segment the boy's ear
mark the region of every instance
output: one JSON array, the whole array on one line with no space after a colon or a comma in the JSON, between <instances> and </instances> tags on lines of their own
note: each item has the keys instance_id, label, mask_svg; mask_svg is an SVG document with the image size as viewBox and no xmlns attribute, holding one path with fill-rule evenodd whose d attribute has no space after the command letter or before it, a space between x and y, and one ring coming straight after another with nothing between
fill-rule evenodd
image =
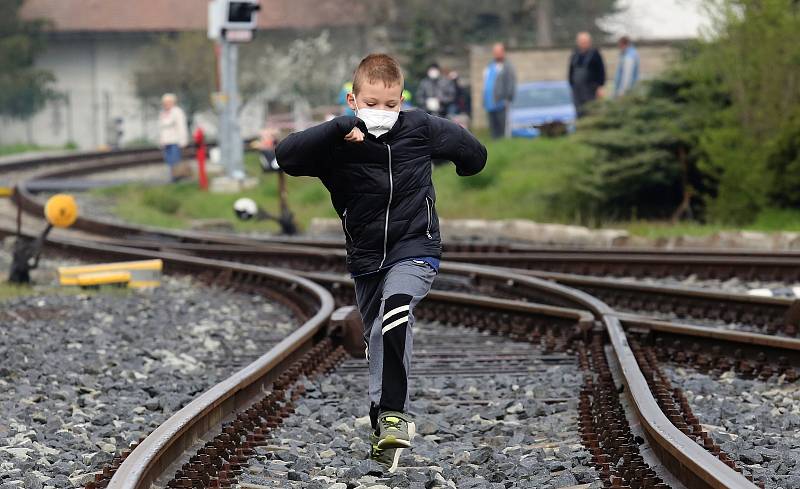
<instances>
[{"instance_id":1,"label":"boy's ear","mask_svg":"<svg viewBox=\"0 0 800 489\"><path fill-rule=\"evenodd\" d=\"M350 92L352 93L348 93L346 97L347 103L350 108L355 111L356 109L355 97L354 93Z\"/></svg>"}]
</instances>

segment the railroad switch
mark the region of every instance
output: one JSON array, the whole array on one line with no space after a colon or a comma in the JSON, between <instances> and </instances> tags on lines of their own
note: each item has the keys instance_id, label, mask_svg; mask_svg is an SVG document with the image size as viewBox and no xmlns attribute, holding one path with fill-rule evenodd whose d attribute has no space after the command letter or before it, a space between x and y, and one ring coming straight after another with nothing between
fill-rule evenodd
<instances>
[{"instance_id":1,"label":"railroad switch","mask_svg":"<svg viewBox=\"0 0 800 489\"><path fill-rule=\"evenodd\" d=\"M8 282L14 284L30 284L30 271L37 268L43 244L46 238L53 226L49 224L38 238L33 239L19 235L14 245L12 262Z\"/></svg>"},{"instance_id":2,"label":"railroad switch","mask_svg":"<svg viewBox=\"0 0 800 489\"><path fill-rule=\"evenodd\" d=\"M14 245L12 261L8 281L14 284L30 284L30 271L38 267L39 260L44 242L53 227L67 228L74 223L78 215L78 208L73 197L65 194L58 194L48 200L45 207L45 216L49 224L35 240L22 235L21 228L21 208L18 201L17 230L17 238Z\"/></svg>"}]
</instances>

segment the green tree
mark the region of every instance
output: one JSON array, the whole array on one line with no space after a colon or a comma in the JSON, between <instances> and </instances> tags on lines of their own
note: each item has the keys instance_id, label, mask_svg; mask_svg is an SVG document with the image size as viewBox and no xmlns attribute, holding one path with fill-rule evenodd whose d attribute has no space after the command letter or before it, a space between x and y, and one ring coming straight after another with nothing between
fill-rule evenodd
<instances>
[{"instance_id":1,"label":"green tree","mask_svg":"<svg viewBox=\"0 0 800 489\"><path fill-rule=\"evenodd\" d=\"M358 61L337 49L331 41L328 31L322 31L317 35L293 39L287 46L279 47L268 41L257 41L247 46L242 52L243 61L239 64L247 67L241 78L244 92L262 94L266 99L287 102L299 102L314 105L328 105L336 98L344 80L351 76L353 68Z\"/></svg>"},{"instance_id":2,"label":"green tree","mask_svg":"<svg viewBox=\"0 0 800 489\"><path fill-rule=\"evenodd\" d=\"M186 111L187 116L191 121L193 114L211 108L211 93L216 91L216 62L213 43L207 39L206 34L201 32L184 32L175 36L167 35L160 36L151 44L143 49L140 55L139 67L134 73L137 96L144 102L158 107L162 95L168 92L178 95L180 106Z\"/></svg>"},{"instance_id":3,"label":"green tree","mask_svg":"<svg viewBox=\"0 0 800 489\"><path fill-rule=\"evenodd\" d=\"M387 30L390 41L404 52L410 52L424 30L429 39L425 45L435 48L434 54L459 56L466 54L471 44L505 41L512 47L535 46L537 39L537 0L439 0L433 9L429 0L362 0L362 4L373 27L380 27ZM618 11L616 0L558 0L553 6L549 20L555 44L571 44L577 32L586 30L600 37L605 34L596 22L601 18Z\"/></svg>"},{"instance_id":4,"label":"green tree","mask_svg":"<svg viewBox=\"0 0 800 489\"><path fill-rule=\"evenodd\" d=\"M797 113L800 102L800 80L796 67L800 65L800 46L795 39L800 26L800 4L794 0L707 0L707 6L713 20L716 37L706 45L695 63L719 81L720 89L730 94L731 106L718 116L724 123L704 134L700 142L706 157L700 163L701 170L718 180L717 189L708 197L711 216L717 220L737 224L748 223L766 206L785 206L795 201L790 184L792 167L790 138L797 134L792 116Z\"/></svg>"},{"instance_id":5,"label":"green tree","mask_svg":"<svg viewBox=\"0 0 800 489\"><path fill-rule=\"evenodd\" d=\"M46 22L39 20L27 21L20 19L19 13L23 0L0 0L0 115L23 119L30 117L41 109L47 100L56 96L52 88L55 77L50 71L34 68L35 57L46 48L45 38L43 30L46 26Z\"/></svg>"},{"instance_id":6,"label":"green tree","mask_svg":"<svg viewBox=\"0 0 800 489\"><path fill-rule=\"evenodd\" d=\"M705 156L700 147L700 139L704 131L719 123L710 114L717 113L730 104L728 98L717 90L715 80L707 78L685 64L644 84L631 94L621 99L599 102L590 107L589 115L580 121L577 138L596 149L596 158L575 171L567 191L555 197L553 208L571 218L577 217L584 222L595 223L604 221L642 218L677 219L687 216L701 216L704 201L700 198L714 183L699 172L698 163Z\"/></svg>"},{"instance_id":7,"label":"green tree","mask_svg":"<svg viewBox=\"0 0 800 489\"><path fill-rule=\"evenodd\" d=\"M411 32L407 47L403 50L408 60L406 69L408 78L412 80L420 80L426 76L425 74L428 66L435 60L437 48L434 43L433 35L431 29L421 17L417 14L412 25Z\"/></svg>"},{"instance_id":8,"label":"green tree","mask_svg":"<svg viewBox=\"0 0 800 489\"><path fill-rule=\"evenodd\" d=\"M800 202L800 87L797 68L800 64L800 45L794 40L800 27L800 2L793 0L705 0L714 25L705 40L691 46L672 71L643 86L639 92L622 99L596 104L579 127L580 137L597 150L597 160L576 174L570 192L553 198L562 208L588 219L622 219L639 217L676 218L692 209L694 217L737 225L752 223L767 208L796 208Z\"/></svg>"}]
</instances>

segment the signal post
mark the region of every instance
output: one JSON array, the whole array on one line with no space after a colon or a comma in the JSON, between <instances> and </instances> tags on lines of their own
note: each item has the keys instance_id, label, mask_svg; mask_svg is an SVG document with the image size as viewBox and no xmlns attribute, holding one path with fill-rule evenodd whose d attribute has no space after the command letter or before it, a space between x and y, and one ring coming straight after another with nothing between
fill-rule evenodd
<instances>
[{"instance_id":1,"label":"signal post","mask_svg":"<svg viewBox=\"0 0 800 489\"><path fill-rule=\"evenodd\" d=\"M238 119L240 100L238 89L238 43L248 42L252 40L257 24L257 13L260 9L259 0L212 0L208 6L208 38L217 42L218 48L219 92L215 98L216 106L220 116L220 124L218 136L222 163L229 178L240 180L245 179L243 146Z\"/></svg>"}]
</instances>

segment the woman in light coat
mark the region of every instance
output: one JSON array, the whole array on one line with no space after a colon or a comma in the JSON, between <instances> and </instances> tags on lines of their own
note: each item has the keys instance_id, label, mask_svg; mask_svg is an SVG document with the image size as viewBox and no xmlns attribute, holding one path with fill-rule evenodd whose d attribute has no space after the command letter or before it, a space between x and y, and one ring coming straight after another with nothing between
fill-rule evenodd
<instances>
[{"instance_id":1,"label":"woman in light coat","mask_svg":"<svg viewBox=\"0 0 800 489\"><path fill-rule=\"evenodd\" d=\"M176 105L178 99L174 94L168 93L162 96L162 110L159 116L159 146L162 148L164 159L170 170L170 178L173 182L177 180L175 173L175 167L181 160L181 148L187 146L188 142L188 130L186 117L184 111Z\"/></svg>"}]
</instances>

